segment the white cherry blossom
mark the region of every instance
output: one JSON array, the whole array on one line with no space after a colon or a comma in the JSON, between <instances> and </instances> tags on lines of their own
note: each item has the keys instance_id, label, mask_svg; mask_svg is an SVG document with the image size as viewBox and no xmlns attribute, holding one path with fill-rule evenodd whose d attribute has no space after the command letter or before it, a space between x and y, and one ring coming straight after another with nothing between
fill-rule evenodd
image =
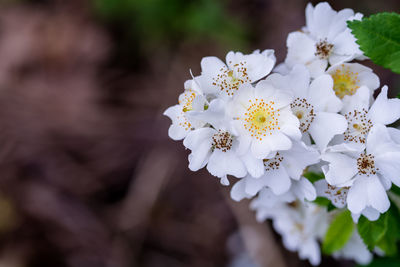
<instances>
[{"instance_id":1,"label":"white cherry blossom","mask_svg":"<svg viewBox=\"0 0 400 267\"><path fill-rule=\"evenodd\" d=\"M337 143L346 142L350 142L364 144L367 136L371 128L376 124L388 125L396 121L400 118L400 99L388 99L387 94L388 90L387 86L383 86L382 90L370 108L369 107L370 89L364 86L362 86L353 97L353 99L347 107L348 112L344 113L348 125L346 130L341 138L334 141Z\"/></svg>"},{"instance_id":2,"label":"white cherry blossom","mask_svg":"<svg viewBox=\"0 0 400 267\"><path fill-rule=\"evenodd\" d=\"M292 68L295 64L303 64L307 66L311 73L312 77L316 77L324 73L328 64L334 65L339 63L348 62L356 58L363 58L363 53L360 51L355 39L346 23L349 20L359 20L363 17L361 13L354 14L354 11L350 9L344 9L340 11L334 11L327 2L318 3L314 8L309 2L306 8L306 26L300 31L290 33L287 40L288 53L285 62L288 68Z\"/></svg>"},{"instance_id":3,"label":"white cherry blossom","mask_svg":"<svg viewBox=\"0 0 400 267\"><path fill-rule=\"evenodd\" d=\"M389 189L392 182L398 186L400 185L400 178L397 173L400 173L400 145L393 142L386 127L380 124L375 124L368 134L365 152L362 146L357 147L353 145L353 150L337 150L332 152L328 151L322 155L322 159L330 164L323 167L326 179L329 184L341 187L346 186L350 188L347 195L347 207L352 213L359 214L366 208L370 207L382 213L386 211L390 205L386 191Z\"/></svg>"},{"instance_id":4,"label":"white cherry blossom","mask_svg":"<svg viewBox=\"0 0 400 267\"><path fill-rule=\"evenodd\" d=\"M168 133L170 138L174 140L180 140L184 139L189 132L195 129L202 127L205 123L199 120L189 118L188 115L191 111L202 111L207 102L199 86L195 80L187 80L184 85L185 90L179 97L178 104L168 108L163 114L171 119L172 123L169 129Z\"/></svg>"},{"instance_id":5,"label":"white cherry blossom","mask_svg":"<svg viewBox=\"0 0 400 267\"><path fill-rule=\"evenodd\" d=\"M201 67L202 71L200 76L197 79L206 94L210 94L215 96L219 96L225 98L234 96L239 89L241 85L253 83L268 75L274 66L276 60L273 50L266 50L261 53L257 50L251 54L245 55L240 52L236 52L230 51L226 56L226 64L216 57L206 57L201 60Z\"/></svg>"},{"instance_id":6,"label":"white cherry blossom","mask_svg":"<svg viewBox=\"0 0 400 267\"><path fill-rule=\"evenodd\" d=\"M290 104L293 99L292 94L275 88L265 81L259 81L255 88L249 84L243 85L240 90L235 96L230 106L231 114L234 119L233 124L238 136L240 144L240 150L243 155L250 149L253 156L258 159L264 159L268 157L273 157L278 150L287 150L291 148L292 144L291 138L298 140L302 137L299 128L299 120L291 113Z\"/></svg>"},{"instance_id":7,"label":"white cherry blossom","mask_svg":"<svg viewBox=\"0 0 400 267\"><path fill-rule=\"evenodd\" d=\"M343 102L343 108L342 112L348 112L348 106L354 106L353 102L357 102L361 99L353 99L357 91L361 86L366 86L369 90L369 99L362 100L366 101L368 105L371 101L374 90L378 88L380 83L377 75L372 72L372 69L357 63L342 63L330 67L326 72L328 74L333 78L333 89L335 93Z\"/></svg>"},{"instance_id":8,"label":"white cherry blossom","mask_svg":"<svg viewBox=\"0 0 400 267\"><path fill-rule=\"evenodd\" d=\"M318 241L321 240L325 233L330 219L326 209L311 203L303 203L298 201L287 203L287 199L272 199L274 206L268 204L271 200L272 195L267 192L261 192L259 197L251 202L251 208L257 211L257 218L260 222L266 219L272 219L274 229L281 235L284 246L291 251L298 251L300 259L308 259L312 265L318 265L321 260L321 254Z\"/></svg>"}]
</instances>

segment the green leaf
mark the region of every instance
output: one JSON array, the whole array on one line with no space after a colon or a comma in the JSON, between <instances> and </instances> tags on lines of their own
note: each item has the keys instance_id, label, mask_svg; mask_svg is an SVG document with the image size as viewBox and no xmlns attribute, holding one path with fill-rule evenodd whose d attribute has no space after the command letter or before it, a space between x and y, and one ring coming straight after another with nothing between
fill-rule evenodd
<instances>
[{"instance_id":1,"label":"green leaf","mask_svg":"<svg viewBox=\"0 0 400 267\"><path fill-rule=\"evenodd\" d=\"M376 245L384 236L387 230L387 217L384 213L383 215L381 215L379 219L375 221L369 221L366 217L362 216L359 218L358 225L357 224L358 231L362 239L367 246L369 250L372 250Z\"/></svg>"},{"instance_id":2,"label":"green leaf","mask_svg":"<svg viewBox=\"0 0 400 267\"><path fill-rule=\"evenodd\" d=\"M400 197L400 188L397 186L393 184L390 190L397 195L399 195Z\"/></svg>"},{"instance_id":3,"label":"green leaf","mask_svg":"<svg viewBox=\"0 0 400 267\"><path fill-rule=\"evenodd\" d=\"M337 215L332 222L329 227L326 233L325 237L323 241L322 248L323 253L327 254L331 254L336 251L342 248L348 241L351 237L354 229L354 224L351 215L350 211L346 210Z\"/></svg>"},{"instance_id":4,"label":"green leaf","mask_svg":"<svg viewBox=\"0 0 400 267\"><path fill-rule=\"evenodd\" d=\"M386 224L387 230L385 234L382 238L376 245L386 253L384 254L388 256L392 256L396 255L397 251L397 242L400 238L400 228L399 224L400 220L400 214L398 209L397 206L392 203L392 204L389 210L383 215L381 216L386 216Z\"/></svg>"},{"instance_id":5,"label":"green leaf","mask_svg":"<svg viewBox=\"0 0 400 267\"><path fill-rule=\"evenodd\" d=\"M391 70L396 73L400 73L400 15L396 13L388 13L384 12L373 15L369 17L365 17L360 21L356 20L352 21L348 21L348 26L352 31L353 34L356 38L361 50L375 63Z\"/></svg>"},{"instance_id":6,"label":"green leaf","mask_svg":"<svg viewBox=\"0 0 400 267\"><path fill-rule=\"evenodd\" d=\"M335 206L330 202L328 206L327 207L327 211L329 212L336 209L336 206Z\"/></svg>"},{"instance_id":7,"label":"green leaf","mask_svg":"<svg viewBox=\"0 0 400 267\"><path fill-rule=\"evenodd\" d=\"M324 175L323 173L307 172L303 175L303 176L307 178L311 183L313 183L319 180L324 179Z\"/></svg>"},{"instance_id":8,"label":"green leaf","mask_svg":"<svg viewBox=\"0 0 400 267\"><path fill-rule=\"evenodd\" d=\"M400 266L400 260L397 256L397 258L389 258L387 257L381 258L377 257L379 258L374 258L372 262L370 264L366 265L358 265L358 267L383 267L381 266L390 267L396 267Z\"/></svg>"},{"instance_id":9,"label":"green leaf","mask_svg":"<svg viewBox=\"0 0 400 267\"><path fill-rule=\"evenodd\" d=\"M317 197L313 202L318 205L320 206L327 207L329 207L327 206L331 203L330 200L324 197Z\"/></svg>"}]
</instances>

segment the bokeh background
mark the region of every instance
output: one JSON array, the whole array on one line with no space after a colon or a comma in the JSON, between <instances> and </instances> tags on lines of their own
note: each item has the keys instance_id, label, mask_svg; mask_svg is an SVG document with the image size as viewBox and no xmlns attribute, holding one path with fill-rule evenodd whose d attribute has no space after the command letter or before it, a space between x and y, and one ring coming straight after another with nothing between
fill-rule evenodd
<instances>
[{"instance_id":1,"label":"bokeh background","mask_svg":"<svg viewBox=\"0 0 400 267\"><path fill-rule=\"evenodd\" d=\"M297 254L284 251L277 235L273 233L268 225L256 223L252 212L248 210L248 202L234 203L229 200L228 189L221 186L217 179L203 171L192 173L187 169L187 154L183 145L168 138L167 133L170 121L161 114L169 106L174 105L186 79L191 78L189 70L196 74L200 73L200 59L211 54L223 58L229 50L239 50L249 53L255 49L275 49L278 61L283 61L286 51L285 39L288 33L298 29L304 24L304 9L307 2L296 0L239 0L235 1L193 0L0 0L0 267L56 267L203 266L308 266L307 262L298 260ZM399 0L337 0L329 2L335 9L352 8L367 15L383 11L400 11ZM393 96L400 90L400 77L368 62L379 75L383 84L388 84ZM353 263L324 258L322 266L352 266Z\"/></svg>"}]
</instances>

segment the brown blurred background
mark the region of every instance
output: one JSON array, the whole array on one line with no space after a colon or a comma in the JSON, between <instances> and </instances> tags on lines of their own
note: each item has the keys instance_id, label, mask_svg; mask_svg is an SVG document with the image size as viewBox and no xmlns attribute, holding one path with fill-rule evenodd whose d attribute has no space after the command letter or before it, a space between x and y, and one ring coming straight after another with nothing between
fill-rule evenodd
<instances>
[{"instance_id":1,"label":"brown blurred background","mask_svg":"<svg viewBox=\"0 0 400 267\"><path fill-rule=\"evenodd\" d=\"M223 1L209 0L0 0L0 263L0 267L49 266L93 267L164 266L308 266L307 262L297 260L297 254L284 251L277 235L273 234L267 224L257 224L247 202L234 203L229 200L228 190L204 170L192 174L187 167L187 153L181 143L170 140L167 135L170 120L160 114L169 106L174 105L186 79L190 78L189 68L197 75L200 71L200 61L203 56L214 55L223 59L228 50L239 50L248 53L255 49L275 49L278 61L283 61L286 51L285 41L287 34L303 26L306 1L256 0ZM400 11L399 0L341 0L329 2L335 9L352 8L367 15L382 11ZM369 63L380 76L382 84L388 84L393 96L400 90L400 76ZM351 262L338 262L324 257L323 266L352 266Z\"/></svg>"}]
</instances>

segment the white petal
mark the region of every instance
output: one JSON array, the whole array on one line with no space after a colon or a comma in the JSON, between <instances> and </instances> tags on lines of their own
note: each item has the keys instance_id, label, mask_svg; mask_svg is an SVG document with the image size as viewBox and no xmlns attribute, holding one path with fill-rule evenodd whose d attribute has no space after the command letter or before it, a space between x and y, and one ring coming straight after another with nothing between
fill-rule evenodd
<instances>
[{"instance_id":1,"label":"white petal","mask_svg":"<svg viewBox=\"0 0 400 267\"><path fill-rule=\"evenodd\" d=\"M300 123L298 119L292 112L290 108L289 107L282 110L281 109L280 118L280 122L282 122L280 126L282 132L286 135L295 140L300 140L302 136L299 126Z\"/></svg>"},{"instance_id":2,"label":"white petal","mask_svg":"<svg viewBox=\"0 0 400 267\"><path fill-rule=\"evenodd\" d=\"M328 37L328 36L332 21L333 21L337 13L331 7L327 2L323 2L317 4L314 9L313 16L313 23L312 21L313 26L310 30L311 34L322 39Z\"/></svg>"},{"instance_id":3,"label":"white petal","mask_svg":"<svg viewBox=\"0 0 400 267\"><path fill-rule=\"evenodd\" d=\"M297 142L293 142L292 148L287 151L281 151L280 153L283 155L284 159L282 163L285 167L289 175L293 179L298 180L307 166L318 163L320 159L320 156L318 152L310 147L306 147L303 143Z\"/></svg>"},{"instance_id":4,"label":"white petal","mask_svg":"<svg viewBox=\"0 0 400 267\"><path fill-rule=\"evenodd\" d=\"M211 153L211 142L210 140L206 140L199 144L199 145L196 150L192 150L192 152L189 156L189 169L193 171L196 171L202 168L208 161L208 159Z\"/></svg>"},{"instance_id":5,"label":"white petal","mask_svg":"<svg viewBox=\"0 0 400 267\"><path fill-rule=\"evenodd\" d=\"M328 40L331 40L340 33L344 31L347 27L346 23L349 18L354 15L354 11L351 9L345 9L338 11L331 23L329 31Z\"/></svg>"},{"instance_id":6,"label":"white petal","mask_svg":"<svg viewBox=\"0 0 400 267\"><path fill-rule=\"evenodd\" d=\"M334 112L338 112L342 108L342 104L339 98L335 94L333 87L333 78L329 75L322 75L314 80L311 84L309 90L309 94L308 99L309 103L313 105L316 111Z\"/></svg>"},{"instance_id":7,"label":"white petal","mask_svg":"<svg viewBox=\"0 0 400 267\"><path fill-rule=\"evenodd\" d=\"M254 195L260 191L264 186L268 186L272 190L275 195L280 195L288 191L290 187L291 183L290 179L287 173L284 168L280 167L280 168L273 170L267 171L264 175L259 178L255 179L248 179L246 185L246 192L252 195Z\"/></svg>"},{"instance_id":8,"label":"white petal","mask_svg":"<svg viewBox=\"0 0 400 267\"><path fill-rule=\"evenodd\" d=\"M377 157L388 152L399 152L400 150L400 145L395 143L392 139L387 128L384 125L380 124L376 124L371 128L369 133L367 137L367 145L366 149L368 153L372 154Z\"/></svg>"},{"instance_id":9,"label":"white petal","mask_svg":"<svg viewBox=\"0 0 400 267\"><path fill-rule=\"evenodd\" d=\"M305 199L309 201L314 201L317 195L316 190L312 183L307 179L303 177L298 181L292 181L293 185L291 190L293 191L297 198L303 201Z\"/></svg>"},{"instance_id":10,"label":"white petal","mask_svg":"<svg viewBox=\"0 0 400 267\"><path fill-rule=\"evenodd\" d=\"M211 94L215 94L219 92L219 88L215 85L213 84L214 82L213 78L216 78L223 70L227 70L227 66L221 60L216 57L204 57L201 61L201 63L202 75L196 78L196 80L200 85L200 86L205 93Z\"/></svg>"},{"instance_id":11,"label":"white petal","mask_svg":"<svg viewBox=\"0 0 400 267\"><path fill-rule=\"evenodd\" d=\"M305 34L300 32L293 32L288 35L287 42L288 51L287 56L285 62L290 68L297 64L306 64L310 62L315 59L315 55L316 49L314 40L313 40Z\"/></svg>"},{"instance_id":12,"label":"white petal","mask_svg":"<svg viewBox=\"0 0 400 267\"><path fill-rule=\"evenodd\" d=\"M245 198L251 198L251 195L250 195L245 192L245 188L246 184L244 179L242 179L240 180L234 184L230 192L230 195L233 200L238 201L239 201Z\"/></svg>"},{"instance_id":13,"label":"white petal","mask_svg":"<svg viewBox=\"0 0 400 267\"><path fill-rule=\"evenodd\" d=\"M351 212L356 214L360 214L364 208L368 205L368 181L362 177L360 178L355 180L347 195L347 202L348 208Z\"/></svg>"},{"instance_id":14,"label":"white petal","mask_svg":"<svg viewBox=\"0 0 400 267\"><path fill-rule=\"evenodd\" d=\"M265 138L262 140L253 139L250 148L252 153L255 158L259 159L263 159L267 157L268 155L272 151L268 143Z\"/></svg>"},{"instance_id":15,"label":"white petal","mask_svg":"<svg viewBox=\"0 0 400 267\"><path fill-rule=\"evenodd\" d=\"M375 209L371 207L366 207L362 212L361 214L363 215L371 221L376 221L380 216L380 212Z\"/></svg>"},{"instance_id":16,"label":"white petal","mask_svg":"<svg viewBox=\"0 0 400 267\"><path fill-rule=\"evenodd\" d=\"M266 79L266 81L273 85L276 88L281 90L292 91L295 97L303 98L307 98L308 89L310 81L310 74L308 69L303 65L295 65L288 75L284 76L278 73L270 74Z\"/></svg>"},{"instance_id":17,"label":"white petal","mask_svg":"<svg viewBox=\"0 0 400 267\"><path fill-rule=\"evenodd\" d=\"M258 82L256 86L254 91L255 93L255 98L262 99L268 99L273 96L276 92L277 91L275 87L274 87L269 83L264 80L263 80L259 82ZM285 101L290 103L291 99ZM284 104L287 105L289 104Z\"/></svg>"},{"instance_id":18,"label":"white petal","mask_svg":"<svg viewBox=\"0 0 400 267\"><path fill-rule=\"evenodd\" d=\"M312 78L316 78L324 74L325 71L328 65L328 61L325 59L314 58L313 60L305 64L305 65L308 69Z\"/></svg>"},{"instance_id":19,"label":"white petal","mask_svg":"<svg viewBox=\"0 0 400 267\"><path fill-rule=\"evenodd\" d=\"M344 154L340 153L326 153L321 156L322 160L329 162L329 168L325 176L328 183L332 185L340 185L345 183L352 179L358 172L356 159L350 157Z\"/></svg>"},{"instance_id":20,"label":"white petal","mask_svg":"<svg viewBox=\"0 0 400 267\"><path fill-rule=\"evenodd\" d=\"M213 135L218 132L216 130L208 127L204 127L206 128L202 128L189 132L183 142L184 146L190 150L194 150L198 148L205 140L210 140Z\"/></svg>"},{"instance_id":21,"label":"white petal","mask_svg":"<svg viewBox=\"0 0 400 267\"><path fill-rule=\"evenodd\" d=\"M190 111L186 112L188 119L194 119L204 121L202 122L211 124L214 128L219 129L228 129L229 127L228 125L229 121L226 116L226 102L221 99L215 99L210 102L208 109L205 111ZM198 104L204 107L205 102L202 102ZM195 101L196 101L197 97L196 96Z\"/></svg>"},{"instance_id":22,"label":"white petal","mask_svg":"<svg viewBox=\"0 0 400 267\"><path fill-rule=\"evenodd\" d=\"M378 171L384 178L388 179L395 184L395 185L400 186L400 151L398 152L390 152L384 153L379 155L374 158L375 160L376 166L379 170Z\"/></svg>"},{"instance_id":23,"label":"white petal","mask_svg":"<svg viewBox=\"0 0 400 267\"><path fill-rule=\"evenodd\" d=\"M291 181L285 169L286 168L278 168L278 170L273 171L269 171L265 174L269 173L269 178L266 182L266 185L272 190L274 194L279 195L280 195L286 192L290 189Z\"/></svg>"},{"instance_id":24,"label":"white petal","mask_svg":"<svg viewBox=\"0 0 400 267\"><path fill-rule=\"evenodd\" d=\"M236 151L238 154L239 155L243 155L249 152L250 151L250 147L251 143L252 140L250 136L246 134L241 134L238 138L239 145Z\"/></svg>"},{"instance_id":25,"label":"white petal","mask_svg":"<svg viewBox=\"0 0 400 267\"><path fill-rule=\"evenodd\" d=\"M245 65L247 69L248 76L251 82L254 82L264 77L270 73L275 63L275 57L273 54L269 53L265 53L261 54L253 53L254 54L246 55L244 59L246 63Z\"/></svg>"},{"instance_id":26,"label":"white petal","mask_svg":"<svg viewBox=\"0 0 400 267\"><path fill-rule=\"evenodd\" d=\"M348 125L347 121L344 116L334 113L318 112L315 117L309 128L309 132L320 150L323 151L335 135L341 134L346 130Z\"/></svg>"},{"instance_id":27,"label":"white petal","mask_svg":"<svg viewBox=\"0 0 400 267\"><path fill-rule=\"evenodd\" d=\"M249 106L249 100L252 100L254 97L254 91L255 91L254 87L250 84L246 83L246 84L241 85L237 93L236 92L234 98L231 104L233 107L231 109L240 108L241 113L244 110L243 114ZM234 112L233 115L239 115L238 112Z\"/></svg>"},{"instance_id":28,"label":"white petal","mask_svg":"<svg viewBox=\"0 0 400 267\"><path fill-rule=\"evenodd\" d=\"M387 99L387 90L388 90L387 86L383 86L381 93L379 94L371 108L368 113L373 123L380 123L385 125L390 124L394 122L400 118L400 99Z\"/></svg>"},{"instance_id":29,"label":"white petal","mask_svg":"<svg viewBox=\"0 0 400 267\"><path fill-rule=\"evenodd\" d=\"M248 153L244 154L241 158L247 170L251 176L257 178L264 174L265 170L264 164L262 159L258 159L253 156L249 149Z\"/></svg>"},{"instance_id":30,"label":"white petal","mask_svg":"<svg viewBox=\"0 0 400 267\"><path fill-rule=\"evenodd\" d=\"M315 266L320 264L321 260L321 254L319 246L316 240L310 239L308 240L302 244L299 251L299 255L301 259L307 259L309 260L311 264Z\"/></svg>"},{"instance_id":31,"label":"white petal","mask_svg":"<svg viewBox=\"0 0 400 267\"><path fill-rule=\"evenodd\" d=\"M238 178L244 177L247 173L245 166L241 160L236 156L234 152L230 150L226 152L224 152L216 148L211 154L207 166L207 170L213 175L218 177L222 177L226 175L232 175Z\"/></svg>"},{"instance_id":32,"label":"white petal","mask_svg":"<svg viewBox=\"0 0 400 267\"><path fill-rule=\"evenodd\" d=\"M368 183L367 192L369 205L377 210L382 213L386 212L389 208L390 207L390 203L386 192L377 176L371 176L366 178L364 177L362 178L367 179Z\"/></svg>"},{"instance_id":33,"label":"white petal","mask_svg":"<svg viewBox=\"0 0 400 267\"><path fill-rule=\"evenodd\" d=\"M201 63L202 74L205 74L213 77L220 73L222 68L226 68L226 67L225 63L218 58L217 57L209 56L211 57L206 57L202 58Z\"/></svg>"},{"instance_id":34,"label":"white petal","mask_svg":"<svg viewBox=\"0 0 400 267\"><path fill-rule=\"evenodd\" d=\"M190 130L188 129L186 129L178 125L173 124L169 127L168 134L170 138L176 141L184 139L188 132L190 132Z\"/></svg>"},{"instance_id":35,"label":"white petal","mask_svg":"<svg viewBox=\"0 0 400 267\"><path fill-rule=\"evenodd\" d=\"M343 104L343 107L341 111L342 114L345 114L349 112L353 112L355 110L362 111L363 109L368 110L369 108L370 98L372 97L371 92L372 91L365 86L363 86L358 89L354 95L345 95L342 100Z\"/></svg>"},{"instance_id":36,"label":"white petal","mask_svg":"<svg viewBox=\"0 0 400 267\"><path fill-rule=\"evenodd\" d=\"M339 64L344 62L346 61L350 61L356 57L357 57L363 54L362 53L359 49L359 47L354 36L352 35L350 30L348 28L342 32L335 37L335 38L332 42L334 46L332 53L333 55L330 56L329 61L331 65Z\"/></svg>"},{"instance_id":37,"label":"white petal","mask_svg":"<svg viewBox=\"0 0 400 267\"><path fill-rule=\"evenodd\" d=\"M389 133L391 138L395 143L400 144L400 130L395 128L389 127L387 127Z\"/></svg>"},{"instance_id":38,"label":"white petal","mask_svg":"<svg viewBox=\"0 0 400 267\"><path fill-rule=\"evenodd\" d=\"M262 140L268 143L268 147L272 150L270 151L286 150L290 149L292 146L292 141L285 135L279 132L277 132L271 135L268 135ZM266 155L265 155L264 158L268 156Z\"/></svg>"}]
</instances>

